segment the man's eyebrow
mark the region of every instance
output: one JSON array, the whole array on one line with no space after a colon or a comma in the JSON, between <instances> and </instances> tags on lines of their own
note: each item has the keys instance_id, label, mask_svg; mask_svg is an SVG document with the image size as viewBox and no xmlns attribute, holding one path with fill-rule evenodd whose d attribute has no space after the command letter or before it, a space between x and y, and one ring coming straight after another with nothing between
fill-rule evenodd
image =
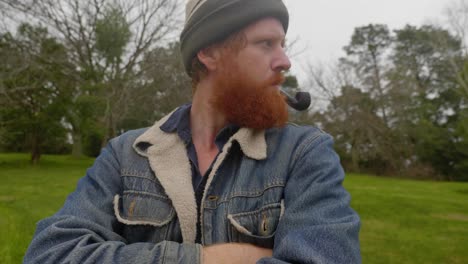
<instances>
[{"instance_id":1,"label":"man's eyebrow","mask_svg":"<svg viewBox=\"0 0 468 264\"><path fill-rule=\"evenodd\" d=\"M285 34L281 34L273 32L262 32L252 37L252 39L258 40L259 39L265 39L265 38L278 40L285 41L286 37L286 35Z\"/></svg>"}]
</instances>

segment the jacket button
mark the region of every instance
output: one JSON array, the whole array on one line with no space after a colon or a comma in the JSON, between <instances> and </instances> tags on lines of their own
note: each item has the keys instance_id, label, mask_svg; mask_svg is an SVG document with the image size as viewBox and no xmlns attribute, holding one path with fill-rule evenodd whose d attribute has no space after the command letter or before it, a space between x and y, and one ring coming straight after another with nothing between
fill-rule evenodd
<instances>
[{"instance_id":1,"label":"jacket button","mask_svg":"<svg viewBox=\"0 0 468 264\"><path fill-rule=\"evenodd\" d=\"M220 198L217 196L208 196L208 200L211 201L216 201Z\"/></svg>"}]
</instances>

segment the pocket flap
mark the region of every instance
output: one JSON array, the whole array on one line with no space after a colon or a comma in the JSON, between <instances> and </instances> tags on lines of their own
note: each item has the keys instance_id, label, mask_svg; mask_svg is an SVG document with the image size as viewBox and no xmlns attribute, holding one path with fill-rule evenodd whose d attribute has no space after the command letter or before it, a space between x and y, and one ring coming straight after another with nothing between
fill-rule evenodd
<instances>
[{"instance_id":1,"label":"pocket flap","mask_svg":"<svg viewBox=\"0 0 468 264\"><path fill-rule=\"evenodd\" d=\"M170 200L150 194L138 193L124 193L122 197L119 195L115 195L114 200L114 212L119 222L129 225L148 225L160 227L169 223L175 215L175 211L170 202Z\"/></svg>"},{"instance_id":2,"label":"pocket flap","mask_svg":"<svg viewBox=\"0 0 468 264\"><path fill-rule=\"evenodd\" d=\"M271 204L254 211L246 212L235 214L229 214L228 218L231 224L239 233L250 236L257 237L270 237L274 235L282 213L282 207L280 203L275 204Z\"/></svg>"}]
</instances>

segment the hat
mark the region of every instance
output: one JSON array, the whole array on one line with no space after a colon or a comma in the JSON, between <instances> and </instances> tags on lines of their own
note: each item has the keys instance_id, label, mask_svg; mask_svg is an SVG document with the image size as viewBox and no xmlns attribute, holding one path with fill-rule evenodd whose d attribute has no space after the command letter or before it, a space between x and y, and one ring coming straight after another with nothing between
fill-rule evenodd
<instances>
[{"instance_id":1,"label":"hat","mask_svg":"<svg viewBox=\"0 0 468 264\"><path fill-rule=\"evenodd\" d=\"M191 63L198 51L210 45L221 41L225 39L233 33L238 31L257 20L267 17L274 17L278 19L283 26L285 32L287 32L289 20L289 14L282 0L188 0L186 6L186 22L183 30L180 36L181 50L181 54L186 71L190 76L191 70Z\"/></svg>"}]
</instances>

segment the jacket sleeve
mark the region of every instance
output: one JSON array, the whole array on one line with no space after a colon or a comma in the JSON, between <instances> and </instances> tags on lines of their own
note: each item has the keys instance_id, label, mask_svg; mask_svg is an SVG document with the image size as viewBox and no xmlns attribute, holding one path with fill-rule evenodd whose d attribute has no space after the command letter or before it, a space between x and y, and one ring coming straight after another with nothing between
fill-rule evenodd
<instances>
[{"instance_id":1,"label":"jacket sleeve","mask_svg":"<svg viewBox=\"0 0 468 264\"><path fill-rule=\"evenodd\" d=\"M118 159L113 147L111 143L102 152L93 165L79 182L76 189L67 199L62 209L53 216L39 222L37 226L36 232L24 258L24 263L39 263L43 264L52 263L128 263L201 263L201 244L184 244L168 241L164 241L156 244L152 243L138 243L128 244L125 239L116 232L120 226L113 212L113 198L115 194L121 191L121 184Z\"/></svg>"},{"instance_id":2,"label":"jacket sleeve","mask_svg":"<svg viewBox=\"0 0 468 264\"><path fill-rule=\"evenodd\" d=\"M299 147L293 158L293 165L289 179L285 187L284 195L285 211L278 225L274 242L273 257L260 259L257 263L261 264L300 263L325 263L329 264L336 263L361 263L359 240L360 219L356 212L350 208L350 196L341 185L344 178L344 173L337 155L333 149L333 142L330 136L320 131L303 142L303 147Z\"/></svg>"}]
</instances>

